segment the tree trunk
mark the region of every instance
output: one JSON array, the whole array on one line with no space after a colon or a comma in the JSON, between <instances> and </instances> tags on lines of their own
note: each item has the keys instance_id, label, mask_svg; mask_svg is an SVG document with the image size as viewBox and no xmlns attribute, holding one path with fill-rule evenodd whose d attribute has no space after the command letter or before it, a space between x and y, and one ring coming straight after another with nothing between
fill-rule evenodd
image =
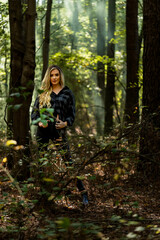
<instances>
[{"instance_id":1,"label":"tree trunk","mask_svg":"<svg viewBox=\"0 0 160 240\"><path fill-rule=\"evenodd\" d=\"M25 28L23 28L24 19L22 16L22 8L21 1L17 0L15 1L9 0L10 31L11 37L11 70L10 93L10 97L8 98L8 102L11 102L8 111L8 122L10 127L11 125L12 138L17 141L17 145L23 145L24 149L23 153L18 152L13 156L9 158L13 158L8 162L13 163L9 166L12 168L14 167L15 171L19 168L18 161L24 157L24 152L28 154L29 140L29 110L31 102L33 90L33 85L35 65L35 28L36 6L36 1L28 0L27 8L24 15L25 19ZM23 168L24 172L20 174L24 175L28 170ZM26 166L26 160L24 165Z\"/></svg>"},{"instance_id":2,"label":"tree trunk","mask_svg":"<svg viewBox=\"0 0 160 240\"><path fill-rule=\"evenodd\" d=\"M15 94L16 88L20 87L21 82L22 68L22 64L25 51L24 44L23 29L22 25L23 21L22 13L21 9L22 9L21 1L17 0L13 1L9 0L9 18L10 26L11 46L11 73L9 91L9 95L14 94ZM10 131L13 126L13 119L15 114L14 107L13 109L12 106L8 109L8 122ZM11 103L12 103L18 99L14 98L11 98L7 101Z\"/></svg>"},{"instance_id":3,"label":"tree trunk","mask_svg":"<svg viewBox=\"0 0 160 240\"><path fill-rule=\"evenodd\" d=\"M159 147L160 145L160 114L159 110L160 102L160 39L159 41L160 33L160 1L154 0L144 0L144 8L143 12L144 16L144 27L143 25L144 33L144 43L143 66L143 102L142 123L142 127L140 143L140 151L141 159L139 166L139 170L143 170L147 175L151 175L153 177L159 177L160 163Z\"/></svg>"},{"instance_id":4,"label":"tree trunk","mask_svg":"<svg viewBox=\"0 0 160 240\"><path fill-rule=\"evenodd\" d=\"M45 36L43 46L43 65L42 78L42 80L48 67L49 59L49 51L50 35L50 26L51 14L52 4L52 0L48 0L47 5L46 17L45 28Z\"/></svg>"},{"instance_id":5,"label":"tree trunk","mask_svg":"<svg viewBox=\"0 0 160 240\"><path fill-rule=\"evenodd\" d=\"M97 3L97 55L102 56L102 58L105 54L105 43L106 31L105 16L106 0L99 0ZM102 62L98 62L97 67L97 79L98 87L100 88L101 92L102 99L104 100L104 96L105 80L105 67L103 63Z\"/></svg>"},{"instance_id":6,"label":"tree trunk","mask_svg":"<svg viewBox=\"0 0 160 240\"><path fill-rule=\"evenodd\" d=\"M105 41L106 33L105 14L106 4L106 0L100 0L98 1L97 2L97 55L98 55L103 57L105 54ZM97 84L100 90L100 94L101 98L99 100L100 109L99 107L96 112L97 124L97 133L99 134L103 134L103 124L102 124L104 117L103 118L104 112L101 107L105 106L104 105L104 98L105 80L105 66L103 62L101 61L100 60L97 64Z\"/></svg>"},{"instance_id":7,"label":"tree trunk","mask_svg":"<svg viewBox=\"0 0 160 240\"><path fill-rule=\"evenodd\" d=\"M73 3L73 11L71 23L71 28L73 32L71 36L71 50L73 50L77 49L77 33L79 30L79 18L78 20L79 15L79 11L78 7L77 0L74 0Z\"/></svg>"},{"instance_id":8,"label":"tree trunk","mask_svg":"<svg viewBox=\"0 0 160 240\"><path fill-rule=\"evenodd\" d=\"M138 122L139 118L139 103L138 76L138 0L127 0L126 13L126 38L127 58L127 81L126 92L125 111L125 115L124 119L126 123L131 124Z\"/></svg>"},{"instance_id":9,"label":"tree trunk","mask_svg":"<svg viewBox=\"0 0 160 240\"><path fill-rule=\"evenodd\" d=\"M95 14L93 6L93 0L89 0L88 3L87 7L89 18L89 28L90 26L89 32L91 36L92 38L94 34L93 35L94 26L95 28L94 23L94 16Z\"/></svg>"},{"instance_id":10,"label":"tree trunk","mask_svg":"<svg viewBox=\"0 0 160 240\"><path fill-rule=\"evenodd\" d=\"M108 42L107 55L109 58L107 66L107 84L105 94L105 123L104 132L105 134L109 133L112 129L113 125L113 110L115 91L115 70L114 66L115 50L115 45L113 42L109 42L112 40L110 39L114 39L115 25L116 7L115 0L109 0L108 13Z\"/></svg>"}]
</instances>

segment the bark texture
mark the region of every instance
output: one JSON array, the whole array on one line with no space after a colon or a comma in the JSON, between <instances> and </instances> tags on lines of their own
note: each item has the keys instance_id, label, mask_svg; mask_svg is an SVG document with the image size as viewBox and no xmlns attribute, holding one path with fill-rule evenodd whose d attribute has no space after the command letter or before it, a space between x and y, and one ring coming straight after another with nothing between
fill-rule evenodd
<instances>
[{"instance_id":1,"label":"bark texture","mask_svg":"<svg viewBox=\"0 0 160 240\"><path fill-rule=\"evenodd\" d=\"M98 1L97 2L97 55L98 55L102 57L106 54L105 41L106 33L105 14L106 4L106 0L100 0ZM104 112L101 107L105 106L104 105L104 101L105 85L105 66L103 62L101 61L100 60L97 64L97 84L100 90L101 99L99 101L100 108L98 108L96 112L97 124L97 133L99 134L103 134L103 118L104 120L103 114L104 116L103 112Z\"/></svg>"},{"instance_id":2,"label":"bark texture","mask_svg":"<svg viewBox=\"0 0 160 240\"><path fill-rule=\"evenodd\" d=\"M104 0L99 0L97 4L97 53L98 55L103 57L105 55L106 51L105 46L106 28L105 19L105 15L106 1ZM103 100L104 100L104 96L105 80L105 67L103 63L102 62L98 62L97 67L97 78L98 86L101 90L101 95Z\"/></svg>"},{"instance_id":3,"label":"bark texture","mask_svg":"<svg viewBox=\"0 0 160 240\"><path fill-rule=\"evenodd\" d=\"M30 131L29 122L29 110L31 102L34 84L33 83L34 79L35 61L35 28L36 6L36 1L28 0L24 15L22 15L22 6L21 1L17 0L9 0L9 10L10 24L11 46L11 69L10 90L10 94L8 100L8 120L9 128L11 133L10 137L17 141L18 145L24 145L24 152L27 151L28 153L29 139L29 129ZM12 162L11 167L18 168L17 163L23 156L17 152L17 154L11 156L10 163Z\"/></svg>"},{"instance_id":4,"label":"bark texture","mask_svg":"<svg viewBox=\"0 0 160 240\"><path fill-rule=\"evenodd\" d=\"M125 113L125 119L126 123L135 123L138 121L139 117L139 107L138 100L139 102L138 85L138 0L127 0L126 13L126 35L127 65L127 81L126 92Z\"/></svg>"},{"instance_id":5,"label":"bark texture","mask_svg":"<svg viewBox=\"0 0 160 240\"><path fill-rule=\"evenodd\" d=\"M105 134L109 133L112 129L113 125L113 109L114 105L115 89L115 70L114 65L115 49L115 45L113 41L110 40L113 39L114 39L115 25L116 7L115 5L116 1L114 0L109 0L108 13L108 40L107 55L109 58L107 66L107 82L105 94L105 123L104 132Z\"/></svg>"},{"instance_id":6,"label":"bark texture","mask_svg":"<svg viewBox=\"0 0 160 240\"><path fill-rule=\"evenodd\" d=\"M43 46L43 65L42 78L42 80L48 67L49 59L49 52L50 36L50 26L51 14L52 4L52 0L48 0L47 5L46 17L45 28L45 34Z\"/></svg>"},{"instance_id":7,"label":"bark texture","mask_svg":"<svg viewBox=\"0 0 160 240\"><path fill-rule=\"evenodd\" d=\"M144 34L144 44L143 67L144 70L143 75L143 103L142 122L142 126L140 144L140 150L141 160L139 165L139 169L144 171L148 175L159 177L160 164L160 156L159 152L160 140L160 82L160 22L160 1L156 0L144 0L144 24L143 28Z\"/></svg>"},{"instance_id":8,"label":"bark texture","mask_svg":"<svg viewBox=\"0 0 160 240\"><path fill-rule=\"evenodd\" d=\"M125 120L127 124L130 123L132 124L137 122L139 119L139 100L138 79L138 29L138 0L127 0L126 11L126 40L127 60L127 82L126 91L125 112Z\"/></svg>"}]
</instances>

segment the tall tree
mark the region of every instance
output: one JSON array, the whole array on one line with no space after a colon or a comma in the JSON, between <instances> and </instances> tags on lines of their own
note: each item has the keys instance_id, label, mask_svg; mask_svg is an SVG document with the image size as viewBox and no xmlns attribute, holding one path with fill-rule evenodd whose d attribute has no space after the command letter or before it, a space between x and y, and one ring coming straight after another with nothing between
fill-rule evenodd
<instances>
[{"instance_id":1,"label":"tall tree","mask_svg":"<svg viewBox=\"0 0 160 240\"><path fill-rule=\"evenodd\" d=\"M98 1L97 2L97 53L98 55L103 57L104 56L106 52L104 51L106 50L105 45L106 29L105 18L106 0L100 0ZM97 79L98 87L99 87L101 91L101 95L104 102L104 97L105 79L105 67L102 61L99 61L97 65Z\"/></svg>"},{"instance_id":2,"label":"tall tree","mask_svg":"<svg viewBox=\"0 0 160 240\"><path fill-rule=\"evenodd\" d=\"M104 56L106 52L105 43L106 31L105 14L106 4L106 0L98 0L97 3L97 55L98 55L102 57ZM97 84L100 90L101 99L100 100L100 108L98 108L96 112L97 124L97 131L99 134L103 134L103 125L102 123L104 118L103 117L103 112L101 107L105 106L104 105L104 99L105 81L105 66L103 62L102 61L98 61L97 66Z\"/></svg>"},{"instance_id":3,"label":"tall tree","mask_svg":"<svg viewBox=\"0 0 160 240\"><path fill-rule=\"evenodd\" d=\"M139 103L138 76L138 58L139 60L138 53L138 23L138 0L127 0L126 9L126 41L127 61L127 82L126 91L125 112L125 118L124 120L128 123L132 123L130 124L136 123L139 119Z\"/></svg>"},{"instance_id":4,"label":"tall tree","mask_svg":"<svg viewBox=\"0 0 160 240\"><path fill-rule=\"evenodd\" d=\"M8 109L8 123L12 133L12 138L17 141L18 145L24 145L25 147L29 145L29 129L30 131L29 122L29 110L31 102L33 89L33 85L35 65L35 28L36 6L36 0L28 0L27 5L23 6L20 0L9 0L9 19L10 25L11 47L11 68L10 91L10 96L8 99L9 106ZM16 157L12 161L15 167L18 160ZM25 15L23 13L25 7Z\"/></svg>"},{"instance_id":5,"label":"tall tree","mask_svg":"<svg viewBox=\"0 0 160 240\"><path fill-rule=\"evenodd\" d=\"M142 127L140 143L140 149L141 161L139 165L139 168L145 171L146 174L159 177L160 163L159 147L160 145L160 113L159 109L160 103L160 43L159 39L160 33L160 1L154 0L144 0L144 4L143 17L144 21L143 30L144 42L143 65L143 100L142 123Z\"/></svg>"},{"instance_id":6,"label":"tall tree","mask_svg":"<svg viewBox=\"0 0 160 240\"><path fill-rule=\"evenodd\" d=\"M113 110L115 91L115 70L114 66L115 50L115 45L113 41L114 37L115 27L116 7L116 0L109 0L108 11L108 40L107 55L109 59L108 61L107 68L107 82L105 94L105 120L104 133L109 133L113 126Z\"/></svg>"},{"instance_id":7,"label":"tall tree","mask_svg":"<svg viewBox=\"0 0 160 240\"><path fill-rule=\"evenodd\" d=\"M89 18L90 33L93 38L94 21L94 13L93 4L93 0L88 0L87 2L86 0L87 7Z\"/></svg>"},{"instance_id":8,"label":"tall tree","mask_svg":"<svg viewBox=\"0 0 160 240\"><path fill-rule=\"evenodd\" d=\"M48 67L49 57L49 51L50 35L50 26L51 16L52 4L52 0L48 0L47 5L46 17L45 28L45 33L43 45L43 63L42 78L42 80Z\"/></svg>"},{"instance_id":9,"label":"tall tree","mask_svg":"<svg viewBox=\"0 0 160 240\"><path fill-rule=\"evenodd\" d=\"M71 28L73 32L73 34L71 36L71 47L72 51L73 49L77 49L77 33L79 30L79 18L78 20L79 15L79 11L78 4L77 0L74 0L73 3L72 19L71 20Z\"/></svg>"}]
</instances>

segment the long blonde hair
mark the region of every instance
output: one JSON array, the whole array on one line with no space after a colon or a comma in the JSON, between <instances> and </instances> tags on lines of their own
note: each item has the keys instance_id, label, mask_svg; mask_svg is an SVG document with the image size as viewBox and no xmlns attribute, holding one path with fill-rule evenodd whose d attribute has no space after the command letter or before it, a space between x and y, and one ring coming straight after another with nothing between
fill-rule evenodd
<instances>
[{"instance_id":1,"label":"long blonde hair","mask_svg":"<svg viewBox=\"0 0 160 240\"><path fill-rule=\"evenodd\" d=\"M56 65L53 65L49 66L46 72L41 85L41 90L43 90L43 91L39 96L39 107L40 109L46 106L49 108L51 107L51 103L50 102L51 98L50 96L52 92L52 87L50 79L50 72L55 69L57 69L59 71L60 75L60 84L63 89L64 85L64 76L62 71L61 68Z\"/></svg>"}]
</instances>

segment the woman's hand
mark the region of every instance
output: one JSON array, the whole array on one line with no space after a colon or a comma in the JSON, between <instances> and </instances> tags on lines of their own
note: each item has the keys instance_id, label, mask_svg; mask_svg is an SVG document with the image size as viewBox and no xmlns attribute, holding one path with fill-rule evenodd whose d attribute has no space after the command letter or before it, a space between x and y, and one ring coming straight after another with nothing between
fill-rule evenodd
<instances>
[{"instance_id":1,"label":"woman's hand","mask_svg":"<svg viewBox=\"0 0 160 240\"><path fill-rule=\"evenodd\" d=\"M56 124L55 125L56 129L60 129L66 127L67 125L67 121L64 122L59 119L59 115L57 115Z\"/></svg>"},{"instance_id":2,"label":"woman's hand","mask_svg":"<svg viewBox=\"0 0 160 240\"><path fill-rule=\"evenodd\" d=\"M40 122L38 123L39 127L47 128L48 126L48 121L47 124L44 125L42 122Z\"/></svg>"}]
</instances>

